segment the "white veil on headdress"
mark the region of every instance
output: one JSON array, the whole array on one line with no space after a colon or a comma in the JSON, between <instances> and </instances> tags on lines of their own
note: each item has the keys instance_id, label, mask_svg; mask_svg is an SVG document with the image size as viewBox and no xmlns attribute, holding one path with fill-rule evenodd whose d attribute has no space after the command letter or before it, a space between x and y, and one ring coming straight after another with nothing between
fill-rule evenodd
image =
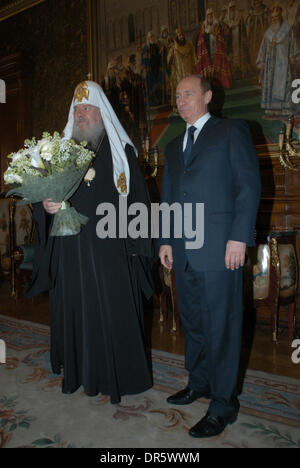
<instances>
[{"instance_id":1,"label":"white veil on headdress","mask_svg":"<svg viewBox=\"0 0 300 468\"><path fill-rule=\"evenodd\" d=\"M125 147L127 143L133 147L137 156L137 151L116 115L103 90L100 85L92 81L84 81L79 84L75 90L73 99L70 108L67 125L64 130L64 139L72 139L74 120L74 106L78 104L87 104L97 106L100 110L103 122L109 141L112 154L113 166L113 176L116 187L121 196L127 196L129 192L130 182L130 176L129 167Z\"/></svg>"}]
</instances>

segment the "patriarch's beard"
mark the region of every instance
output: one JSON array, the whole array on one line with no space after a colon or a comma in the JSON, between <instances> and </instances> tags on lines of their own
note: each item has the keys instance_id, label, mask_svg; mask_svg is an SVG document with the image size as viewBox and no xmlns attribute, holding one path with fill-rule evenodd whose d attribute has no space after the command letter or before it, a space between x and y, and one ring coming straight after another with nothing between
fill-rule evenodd
<instances>
[{"instance_id":1,"label":"patriarch's beard","mask_svg":"<svg viewBox=\"0 0 300 468\"><path fill-rule=\"evenodd\" d=\"M77 126L75 122L74 123L72 137L75 141L77 143L79 143L86 140L88 149L93 150L91 151L96 151L99 144L100 140L103 136L105 132L105 130L104 126L99 126L99 124L95 125L96 126L85 128L86 129L81 129Z\"/></svg>"}]
</instances>

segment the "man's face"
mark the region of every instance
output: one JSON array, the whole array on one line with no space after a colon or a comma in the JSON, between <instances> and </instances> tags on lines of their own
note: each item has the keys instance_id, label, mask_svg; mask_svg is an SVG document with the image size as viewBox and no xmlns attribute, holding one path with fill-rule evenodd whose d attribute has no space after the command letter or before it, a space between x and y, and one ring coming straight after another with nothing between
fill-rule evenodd
<instances>
[{"instance_id":1,"label":"man's face","mask_svg":"<svg viewBox=\"0 0 300 468\"><path fill-rule=\"evenodd\" d=\"M92 142L99 137L103 130L104 126L100 111L98 107L92 105L86 104L79 104L74 107L74 118L73 137L78 141L85 141Z\"/></svg>"},{"instance_id":2,"label":"man's face","mask_svg":"<svg viewBox=\"0 0 300 468\"><path fill-rule=\"evenodd\" d=\"M207 107L212 97L212 91L203 92L200 86L200 80L196 77L188 77L179 82L176 93L176 101L178 110L181 117L189 124L193 124L203 115L207 112Z\"/></svg>"},{"instance_id":3,"label":"man's face","mask_svg":"<svg viewBox=\"0 0 300 468\"><path fill-rule=\"evenodd\" d=\"M185 37L183 32L179 30L177 33L176 37L176 41L180 46L184 46L186 43Z\"/></svg>"},{"instance_id":4,"label":"man's face","mask_svg":"<svg viewBox=\"0 0 300 468\"><path fill-rule=\"evenodd\" d=\"M182 30L178 30L177 35L177 37L179 41L183 41L185 38Z\"/></svg>"},{"instance_id":5,"label":"man's face","mask_svg":"<svg viewBox=\"0 0 300 468\"><path fill-rule=\"evenodd\" d=\"M163 39L167 39L169 34L168 29L167 28L163 30L162 33L162 37Z\"/></svg>"},{"instance_id":6,"label":"man's face","mask_svg":"<svg viewBox=\"0 0 300 468\"><path fill-rule=\"evenodd\" d=\"M214 24L213 23L213 15L214 14L210 13L207 15L207 23L210 25Z\"/></svg>"},{"instance_id":7,"label":"man's face","mask_svg":"<svg viewBox=\"0 0 300 468\"><path fill-rule=\"evenodd\" d=\"M280 10L275 10L271 15L271 23L273 24L277 24L281 23L282 19L282 15Z\"/></svg>"}]
</instances>

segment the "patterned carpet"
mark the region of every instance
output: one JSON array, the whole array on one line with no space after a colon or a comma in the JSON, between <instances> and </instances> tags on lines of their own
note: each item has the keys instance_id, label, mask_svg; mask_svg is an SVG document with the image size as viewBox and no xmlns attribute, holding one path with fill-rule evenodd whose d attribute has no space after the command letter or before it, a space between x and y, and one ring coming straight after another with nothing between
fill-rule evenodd
<instances>
[{"instance_id":1,"label":"patterned carpet","mask_svg":"<svg viewBox=\"0 0 300 468\"><path fill-rule=\"evenodd\" d=\"M107 396L100 396L91 398L86 396L81 389L71 395L63 395L61 391L61 378L52 374L49 364L49 327L9 318L0 315L0 338L6 342L6 364L0 365L0 448L35 447L46 447L145 448L179 448L230 447L234 448L277 447L300 448L300 381L249 370L245 377L240 398L241 408L237 422L233 425L227 427L223 434L215 438L201 441L190 437L187 431L207 412L208 400L202 399L185 407L172 407L166 403L167 395L185 386L186 380L183 357L154 350L152 352L154 388L140 395L124 397L119 405L111 405Z\"/></svg>"}]
</instances>

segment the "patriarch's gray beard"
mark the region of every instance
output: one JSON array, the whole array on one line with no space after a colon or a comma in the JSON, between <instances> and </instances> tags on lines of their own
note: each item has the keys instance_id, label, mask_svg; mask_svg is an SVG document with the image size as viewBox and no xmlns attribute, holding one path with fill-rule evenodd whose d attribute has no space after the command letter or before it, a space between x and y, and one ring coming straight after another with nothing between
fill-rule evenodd
<instances>
[{"instance_id":1,"label":"patriarch's gray beard","mask_svg":"<svg viewBox=\"0 0 300 468\"><path fill-rule=\"evenodd\" d=\"M87 148L93 151L96 151L100 141L105 132L105 128L97 126L96 128L80 130L74 123L72 137L76 143L81 143L79 142L86 141L87 143Z\"/></svg>"}]
</instances>

